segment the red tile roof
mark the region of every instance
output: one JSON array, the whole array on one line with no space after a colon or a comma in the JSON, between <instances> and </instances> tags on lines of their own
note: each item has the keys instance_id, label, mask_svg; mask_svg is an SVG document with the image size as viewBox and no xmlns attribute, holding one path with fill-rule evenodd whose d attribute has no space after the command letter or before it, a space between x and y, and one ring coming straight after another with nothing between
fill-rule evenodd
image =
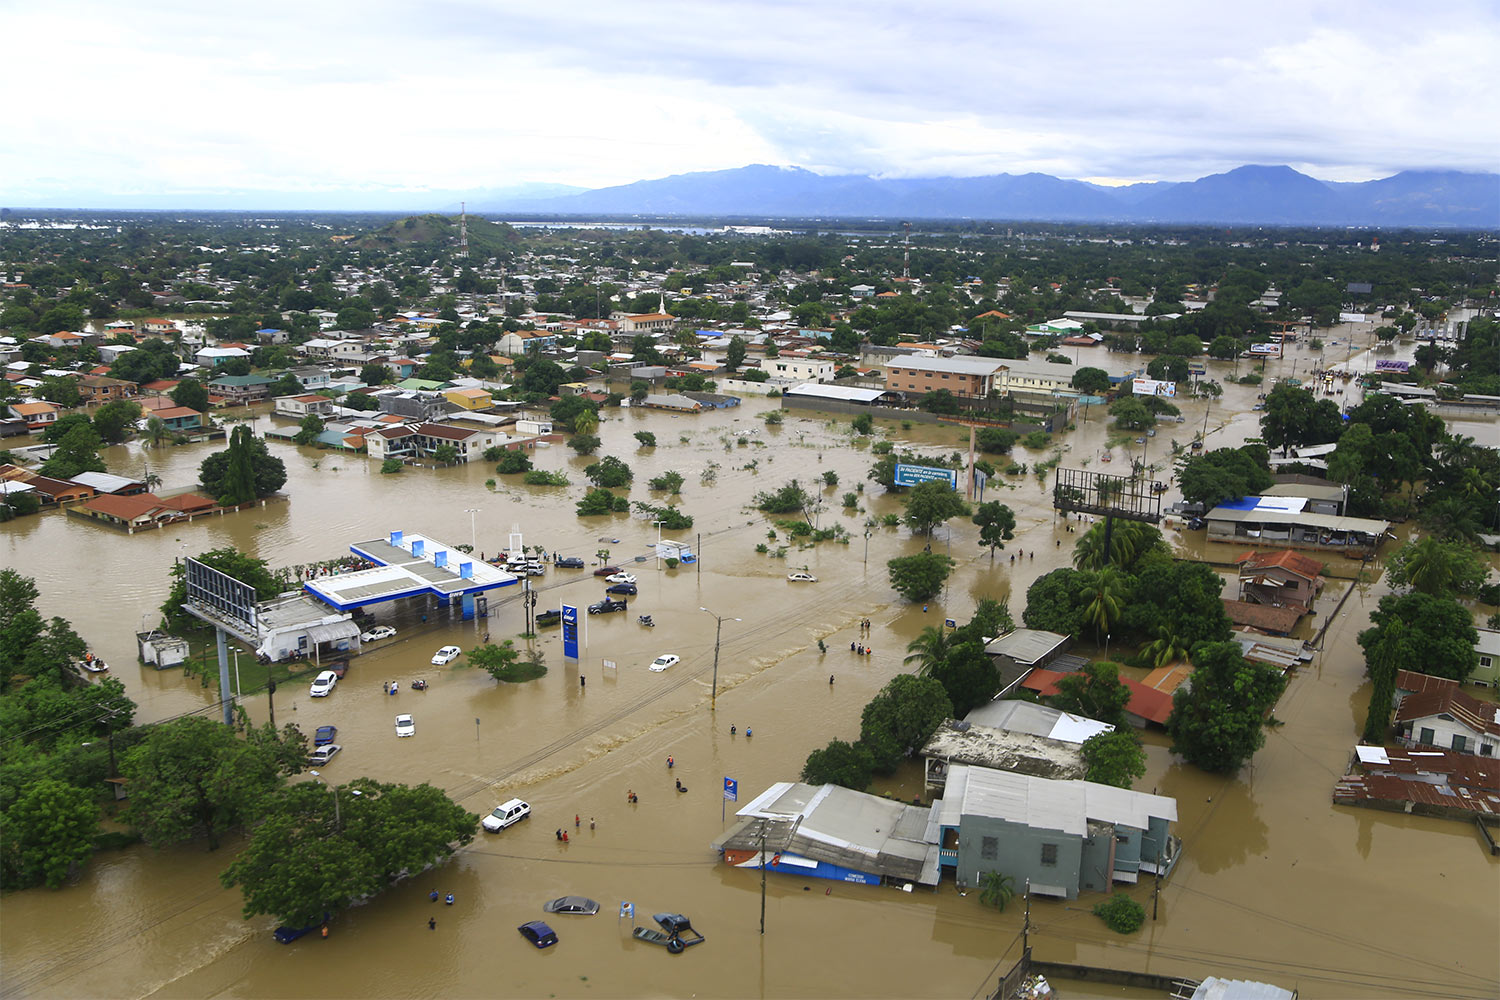
<instances>
[{"instance_id":1,"label":"red tile roof","mask_svg":"<svg viewBox=\"0 0 1500 1000\"><path fill-rule=\"evenodd\" d=\"M1131 698L1126 707L1127 712L1151 722L1164 725L1171 712L1173 702L1170 694L1150 688L1141 683L1122 676L1120 681L1131 691ZM1034 691L1044 698L1058 694L1057 681L1065 674L1042 668L1032 669L1020 686Z\"/></svg>"},{"instance_id":2,"label":"red tile roof","mask_svg":"<svg viewBox=\"0 0 1500 1000\"><path fill-rule=\"evenodd\" d=\"M1276 607L1229 599L1221 599L1226 613L1233 624L1242 625L1272 633L1288 634L1295 628L1303 612L1300 607Z\"/></svg>"},{"instance_id":3,"label":"red tile roof","mask_svg":"<svg viewBox=\"0 0 1500 1000\"><path fill-rule=\"evenodd\" d=\"M130 496L108 495L98 496L82 505L82 509L96 512L130 522L152 515L164 509L164 504L160 499L149 493Z\"/></svg>"},{"instance_id":4,"label":"red tile roof","mask_svg":"<svg viewBox=\"0 0 1500 1000\"><path fill-rule=\"evenodd\" d=\"M217 502L213 499L199 494L189 492L172 497L159 499L162 507L185 512L196 512L213 508L217 506Z\"/></svg>"},{"instance_id":5,"label":"red tile roof","mask_svg":"<svg viewBox=\"0 0 1500 1000\"><path fill-rule=\"evenodd\" d=\"M1305 579L1315 580L1319 575L1326 564L1290 550L1282 550L1274 552L1249 551L1234 560L1240 565L1242 575L1247 571L1258 571L1273 567L1283 569Z\"/></svg>"}]
</instances>

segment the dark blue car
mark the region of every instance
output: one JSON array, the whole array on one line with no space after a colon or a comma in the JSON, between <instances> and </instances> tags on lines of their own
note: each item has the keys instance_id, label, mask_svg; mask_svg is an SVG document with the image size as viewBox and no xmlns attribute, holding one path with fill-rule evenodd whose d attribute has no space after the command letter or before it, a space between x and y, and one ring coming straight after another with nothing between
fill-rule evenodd
<instances>
[{"instance_id":1,"label":"dark blue car","mask_svg":"<svg viewBox=\"0 0 1500 1000\"><path fill-rule=\"evenodd\" d=\"M335 742L337 733L337 727L330 725L324 725L317 728L315 732L314 743L315 747L321 746Z\"/></svg>"},{"instance_id":2,"label":"dark blue car","mask_svg":"<svg viewBox=\"0 0 1500 1000\"><path fill-rule=\"evenodd\" d=\"M275 940L283 944L289 944L312 932L316 931L327 924L330 915L326 912L322 919L302 927L293 927L289 925L278 926L273 933Z\"/></svg>"},{"instance_id":3,"label":"dark blue car","mask_svg":"<svg viewBox=\"0 0 1500 1000\"><path fill-rule=\"evenodd\" d=\"M556 933L549 925L541 921L530 921L519 926L518 931L530 942L540 950L556 944L558 940Z\"/></svg>"}]
</instances>

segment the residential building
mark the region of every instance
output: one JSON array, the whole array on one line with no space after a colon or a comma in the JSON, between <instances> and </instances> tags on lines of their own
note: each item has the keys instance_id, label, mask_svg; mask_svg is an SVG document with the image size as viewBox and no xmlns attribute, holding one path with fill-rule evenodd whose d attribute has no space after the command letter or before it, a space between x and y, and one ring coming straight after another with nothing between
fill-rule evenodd
<instances>
[{"instance_id":1,"label":"residential building","mask_svg":"<svg viewBox=\"0 0 1500 1000\"><path fill-rule=\"evenodd\" d=\"M1469 682L1478 686L1492 688L1500 684L1500 630L1488 628L1477 628L1478 639L1474 647L1478 656L1478 666L1468 678Z\"/></svg>"},{"instance_id":2,"label":"residential building","mask_svg":"<svg viewBox=\"0 0 1500 1000\"><path fill-rule=\"evenodd\" d=\"M1124 676L1119 680L1130 692L1130 699L1125 709L1127 720L1135 727L1142 728L1149 724L1164 726L1172 711L1173 700L1171 695ZM1053 670L1038 668L1030 672L1021 682L1019 686L1034 692L1041 698L1052 697L1058 693L1057 683L1065 674Z\"/></svg>"},{"instance_id":3,"label":"residential building","mask_svg":"<svg viewBox=\"0 0 1500 1000\"><path fill-rule=\"evenodd\" d=\"M10 412L17 420L24 420L29 431L34 433L45 430L47 426L57 421L62 409L51 403L44 401L26 401L28 402L12 403L9 407Z\"/></svg>"},{"instance_id":4,"label":"residential building","mask_svg":"<svg viewBox=\"0 0 1500 1000\"><path fill-rule=\"evenodd\" d=\"M973 711L962 721L946 720L918 753L924 762L925 792L936 799L942 797L949 768L955 764L974 765L1053 779L1082 779L1088 770L1080 749L1084 738L1113 730L1113 726L1026 701L1011 699L991 702ZM1009 728L976 721L975 714L996 706L1006 711L1018 728Z\"/></svg>"},{"instance_id":5,"label":"residential building","mask_svg":"<svg viewBox=\"0 0 1500 1000\"><path fill-rule=\"evenodd\" d=\"M1003 367L997 375L995 387L1003 393L1021 392L1056 393L1072 393L1072 379L1077 370L1075 365L1024 359L1007 359L1002 362Z\"/></svg>"},{"instance_id":6,"label":"residential building","mask_svg":"<svg viewBox=\"0 0 1500 1000\"><path fill-rule=\"evenodd\" d=\"M446 396L436 392L408 391L382 392L377 398L381 412L395 415L409 421L434 421L447 415L451 408Z\"/></svg>"},{"instance_id":7,"label":"residential building","mask_svg":"<svg viewBox=\"0 0 1500 1000\"><path fill-rule=\"evenodd\" d=\"M1071 637L1048 631L1018 628L987 642L985 649L1000 676L1000 687L996 697L1002 697L1009 693L1034 669L1052 664L1064 657L1065 651L1071 644ZM1061 671L1079 670L1087 661L1078 657L1067 657L1067 662L1057 664Z\"/></svg>"},{"instance_id":8,"label":"residential building","mask_svg":"<svg viewBox=\"0 0 1500 1000\"><path fill-rule=\"evenodd\" d=\"M288 373L295 377L304 390L311 391L329 387L332 383L332 374L330 370L319 367L300 367L290 369Z\"/></svg>"},{"instance_id":9,"label":"residential building","mask_svg":"<svg viewBox=\"0 0 1500 1000\"><path fill-rule=\"evenodd\" d=\"M494 349L505 356L514 357L556 349L560 337L556 332L540 330L520 330L507 332L495 341Z\"/></svg>"},{"instance_id":10,"label":"residential building","mask_svg":"<svg viewBox=\"0 0 1500 1000\"><path fill-rule=\"evenodd\" d=\"M1407 747L1434 747L1486 757L1495 756L1500 743L1500 705L1480 700L1464 692L1456 681L1403 670L1397 674L1394 725L1398 742Z\"/></svg>"},{"instance_id":11,"label":"residential building","mask_svg":"<svg viewBox=\"0 0 1500 1000\"><path fill-rule=\"evenodd\" d=\"M209 391L225 398L230 404L245 405L263 401L269 397L269 388L275 381L266 376L253 374L240 376L219 376L208 383Z\"/></svg>"},{"instance_id":12,"label":"residential building","mask_svg":"<svg viewBox=\"0 0 1500 1000\"><path fill-rule=\"evenodd\" d=\"M1288 549L1277 551L1248 551L1234 560L1239 566L1239 599L1245 602L1281 608L1293 608L1304 614L1309 612L1323 584L1320 574L1326 564Z\"/></svg>"},{"instance_id":13,"label":"residential building","mask_svg":"<svg viewBox=\"0 0 1500 1000\"><path fill-rule=\"evenodd\" d=\"M1282 636L1289 635L1296 627L1304 612L1298 607L1281 607L1224 598L1222 602L1226 614L1234 626L1242 626L1265 634Z\"/></svg>"},{"instance_id":14,"label":"residential building","mask_svg":"<svg viewBox=\"0 0 1500 1000\"><path fill-rule=\"evenodd\" d=\"M273 410L275 414L299 419L311 414L327 416L334 412L335 406L333 399L314 393L275 397L273 401Z\"/></svg>"},{"instance_id":15,"label":"residential building","mask_svg":"<svg viewBox=\"0 0 1500 1000\"><path fill-rule=\"evenodd\" d=\"M237 360L244 360L248 362L251 356L249 351L241 348L233 347L203 347L194 356L195 362L206 369L215 369Z\"/></svg>"},{"instance_id":16,"label":"residential building","mask_svg":"<svg viewBox=\"0 0 1500 1000\"><path fill-rule=\"evenodd\" d=\"M370 458L380 461L388 459L404 460L417 457L416 436L410 428L403 426L398 426L372 430L363 437Z\"/></svg>"},{"instance_id":17,"label":"residential building","mask_svg":"<svg viewBox=\"0 0 1500 1000\"><path fill-rule=\"evenodd\" d=\"M1336 783L1333 794L1334 804L1372 807L1417 814L1462 819L1500 816L1500 760L1446 750L1356 745L1348 770Z\"/></svg>"},{"instance_id":18,"label":"residential building","mask_svg":"<svg viewBox=\"0 0 1500 1000\"><path fill-rule=\"evenodd\" d=\"M493 404L493 398L490 392L483 389L456 387L442 391L447 401L462 410L484 410L490 408Z\"/></svg>"},{"instance_id":19,"label":"residential building","mask_svg":"<svg viewBox=\"0 0 1500 1000\"><path fill-rule=\"evenodd\" d=\"M485 450L509 440L507 436L496 431L467 428L429 422L421 424L413 428L415 446L421 455L430 456L440 447L450 444L457 452L459 462L466 462L480 458Z\"/></svg>"},{"instance_id":20,"label":"residential building","mask_svg":"<svg viewBox=\"0 0 1500 1000\"><path fill-rule=\"evenodd\" d=\"M146 483L107 473L87 471L70 478L72 482L89 487L101 495L115 495L128 496L147 492Z\"/></svg>"},{"instance_id":21,"label":"residential building","mask_svg":"<svg viewBox=\"0 0 1500 1000\"><path fill-rule=\"evenodd\" d=\"M760 367L775 379L802 381L832 382L836 368L834 361L782 355L775 358L767 358L762 361Z\"/></svg>"},{"instance_id":22,"label":"residential building","mask_svg":"<svg viewBox=\"0 0 1500 1000\"><path fill-rule=\"evenodd\" d=\"M914 354L896 358L883 364L887 389L920 395L940 389L946 389L955 396L984 397L997 387L996 376L1005 363L998 359L971 357L947 357Z\"/></svg>"},{"instance_id":23,"label":"residential building","mask_svg":"<svg viewBox=\"0 0 1500 1000\"><path fill-rule=\"evenodd\" d=\"M1053 780L957 763L949 768L943 799L935 805L941 848L940 865L953 871L960 885L977 886L984 872L999 872L1039 894L1072 899L1084 891L1109 892L1113 882L1135 883L1143 875L1169 874L1180 855L1181 841L1169 831L1177 816L1176 799L1080 780Z\"/></svg>"},{"instance_id":24,"label":"residential building","mask_svg":"<svg viewBox=\"0 0 1500 1000\"><path fill-rule=\"evenodd\" d=\"M939 880L938 849L928 836L934 807L911 805L829 784L819 786L779 781L735 812L740 821L710 844L727 865L873 886L881 883L936 885Z\"/></svg>"},{"instance_id":25,"label":"residential building","mask_svg":"<svg viewBox=\"0 0 1500 1000\"><path fill-rule=\"evenodd\" d=\"M1306 511L1306 498L1253 496L1230 501L1214 508L1205 515L1208 541L1346 552L1362 555L1375 553L1389 528L1389 521L1337 516Z\"/></svg>"},{"instance_id":26,"label":"residential building","mask_svg":"<svg viewBox=\"0 0 1500 1000\"><path fill-rule=\"evenodd\" d=\"M178 406L170 406L154 410L150 415L160 419L172 432L185 432L199 429L204 426L203 414L193 408Z\"/></svg>"},{"instance_id":27,"label":"residential building","mask_svg":"<svg viewBox=\"0 0 1500 1000\"><path fill-rule=\"evenodd\" d=\"M101 403L126 399L136 394L137 386L134 382L112 378L107 376L90 374L84 376L77 381L81 399L85 403Z\"/></svg>"}]
</instances>

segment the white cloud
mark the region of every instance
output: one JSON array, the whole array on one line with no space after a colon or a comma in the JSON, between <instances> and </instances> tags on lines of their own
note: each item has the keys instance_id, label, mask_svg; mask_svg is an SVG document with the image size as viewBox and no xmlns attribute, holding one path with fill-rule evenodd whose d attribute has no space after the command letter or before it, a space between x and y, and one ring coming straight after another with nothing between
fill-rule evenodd
<instances>
[{"instance_id":1,"label":"white cloud","mask_svg":"<svg viewBox=\"0 0 1500 1000\"><path fill-rule=\"evenodd\" d=\"M0 197L13 204L129 192L266 190L475 189L538 180L591 186L759 162L895 177L1042 171L1068 177L1184 180L1249 162L1285 163L1332 180L1363 179L1413 167L1498 168L1500 84L1487 66L1500 48L1500 16L1488 2L1457 2L1426 9L1403 3L1280 2L1249 5L1074 3L1022 6L963 0L927 7L895 2L582 2L546 5L500 0L437 4L269 1L250 7L153 0L132 4L60 0L46 5L0 5L11 44L0 68L0 89L13 96L0 153Z\"/></svg>"}]
</instances>

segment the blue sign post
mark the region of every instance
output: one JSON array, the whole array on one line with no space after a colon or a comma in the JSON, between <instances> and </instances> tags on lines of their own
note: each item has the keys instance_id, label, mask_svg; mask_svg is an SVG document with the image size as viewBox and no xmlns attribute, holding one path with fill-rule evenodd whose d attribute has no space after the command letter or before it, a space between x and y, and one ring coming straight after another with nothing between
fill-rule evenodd
<instances>
[{"instance_id":1,"label":"blue sign post","mask_svg":"<svg viewBox=\"0 0 1500 1000\"><path fill-rule=\"evenodd\" d=\"M578 633L578 610L576 606L563 605L561 609L562 613L562 624L563 652L564 656L575 660L579 658Z\"/></svg>"},{"instance_id":2,"label":"blue sign post","mask_svg":"<svg viewBox=\"0 0 1500 1000\"><path fill-rule=\"evenodd\" d=\"M946 482L952 489L957 490L958 482L958 472L953 469L912 465L898 463L895 468L894 485L908 487L931 481Z\"/></svg>"},{"instance_id":3,"label":"blue sign post","mask_svg":"<svg viewBox=\"0 0 1500 1000\"><path fill-rule=\"evenodd\" d=\"M721 803L721 824L725 818L726 803L730 801L737 801L737 781L727 776L723 780L723 800Z\"/></svg>"}]
</instances>

